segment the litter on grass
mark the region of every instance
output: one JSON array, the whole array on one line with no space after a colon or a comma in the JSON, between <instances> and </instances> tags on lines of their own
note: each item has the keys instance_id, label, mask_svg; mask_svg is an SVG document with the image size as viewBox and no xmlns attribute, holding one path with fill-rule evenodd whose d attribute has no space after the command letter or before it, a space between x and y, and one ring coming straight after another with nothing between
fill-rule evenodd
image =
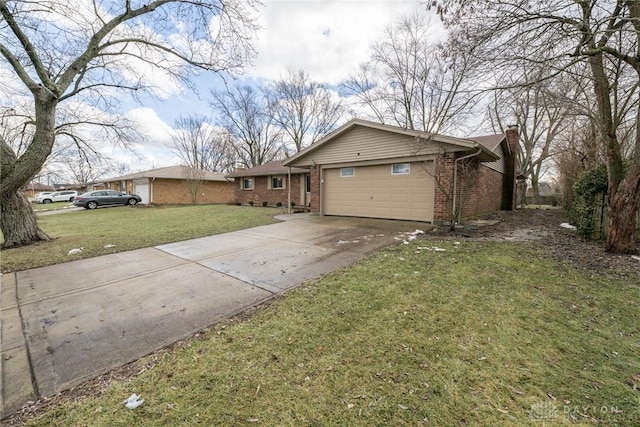
<instances>
[{"instance_id":1,"label":"litter on grass","mask_svg":"<svg viewBox=\"0 0 640 427\"><path fill-rule=\"evenodd\" d=\"M112 248L116 246L117 245L112 244L108 244L103 247L105 248Z\"/></svg>"},{"instance_id":2,"label":"litter on grass","mask_svg":"<svg viewBox=\"0 0 640 427\"><path fill-rule=\"evenodd\" d=\"M422 251L441 252L446 252L447 250L443 248L437 247L426 247L420 246L419 248L418 246L416 253L421 253L418 251Z\"/></svg>"},{"instance_id":3,"label":"litter on grass","mask_svg":"<svg viewBox=\"0 0 640 427\"><path fill-rule=\"evenodd\" d=\"M402 244L408 245L411 241L416 240L418 235L425 234L423 230L416 229L415 231L411 232L400 233L402 236L402 234L406 236L405 238L396 236L394 240L402 241Z\"/></svg>"},{"instance_id":4,"label":"litter on grass","mask_svg":"<svg viewBox=\"0 0 640 427\"><path fill-rule=\"evenodd\" d=\"M560 226L561 227L572 230L576 230L578 229L574 226L568 223L561 223Z\"/></svg>"},{"instance_id":5,"label":"litter on grass","mask_svg":"<svg viewBox=\"0 0 640 427\"><path fill-rule=\"evenodd\" d=\"M132 410L136 408L144 403L144 399L140 399L142 397L134 393L129 398L122 402L124 403L124 404L127 408Z\"/></svg>"},{"instance_id":6,"label":"litter on grass","mask_svg":"<svg viewBox=\"0 0 640 427\"><path fill-rule=\"evenodd\" d=\"M82 252L83 248L83 247L79 248L76 248L69 250L68 255L73 255Z\"/></svg>"},{"instance_id":7,"label":"litter on grass","mask_svg":"<svg viewBox=\"0 0 640 427\"><path fill-rule=\"evenodd\" d=\"M358 243L361 241L359 240L354 240L348 241L340 240L335 244L338 245L342 245L352 243Z\"/></svg>"}]
</instances>

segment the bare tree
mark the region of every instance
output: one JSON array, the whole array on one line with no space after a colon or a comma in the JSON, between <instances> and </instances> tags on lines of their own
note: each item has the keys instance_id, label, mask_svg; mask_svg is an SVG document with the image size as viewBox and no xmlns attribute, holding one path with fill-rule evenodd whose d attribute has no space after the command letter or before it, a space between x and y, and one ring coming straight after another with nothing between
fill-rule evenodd
<instances>
[{"instance_id":1,"label":"bare tree","mask_svg":"<svg viewBox=\"0 0 640 427\"><path fill-rule=\"evenodd\" d=\"M604 140L600 135L599 120L599 114L588 75L589 71L588 67L582 66L582 70L575 70L569 75L572 79L570 84L577 89L576 93L577 97L574 104L573 113L558 136L558 144L556 148L558 156L554 159L565 197L565 205L570 208L573 197L573 184L582 172L596 169L599 165L606 164L607 155ZM624 158L629 159L632 155L634 147L638 102L638 82L633 80L634 73L627 67L621 67L621 61L610 58L608 67L613 82L612 89L612 99L618 100L612 104L613 108L612 116L617 128L617 136L621 145L621 150Z\"/></svg>"},{"instance_id":2,"label":"bare tree","mask_svg":"<svg viewBox=\"0 0 640 427\"><path fill-rule=\"evenodd\" d=\"M181 174L185 181L188 188L192 204L196 204L198 200L198 195L200 192L201 185L206 172L204 170L196 168L183 165L181 169Z\"/></svg>"},{"instance_id":3,"label":"bare tree","mask_svg":"<svg viewBox=\"0 0 640 427\"><path fill-rule=\"evenodd\" d=\"M183 165L190 168L214 172L231 172L235 161L227 132L210 124L211 120L202 115L197 115L181 116L174 123L175 132L170 145L171 151L181 159Z\"/></svg>"},{"instance_id":4,"label":"bare tree","mask_svg":"<svg viewBox=\"0 0 640 427\"><path fill-rule=\"evenodd\" d=\"M447 132L463 121L474 100L466 87L474 67L470 61L472 57L462 50L437 42L432 33L433 23L422 14L414 14L403 18L396 24L386 29L384 38L373 44L371 59L360 68L343 86L343 92L356 98L361 106L366 107L376 120L405 128L434 133Z\"/></svg>"},{"instance_id":5,"label":"bare tree","mask_svg":"<svg viewBox=\"0 0 640 427\"><path fill-rule=\"evenodd\" d=\"M100 150L103 141L107 140L126 148L124 141L140 140L140 135L128 120L120 117L97 112L85 111L81 115L76 105L70 106L62 105L57 109L56 120L61 123L55 129L55 142L49 155L37 175L46 172L47 176L55 176L57 180L81 183L87 182L86 176L99 176L115 169L112 160ZM29 114L22 115L9 115L0 122L0 127L5 137L5 141L18 157L24 154L34 136L32 123L36 120L34 116ZM8 113L15 113L15 108Z\"/></svg>"},{"instance_id":6,"label":"bare tree","mask_svg":"<svg viewBox=\"0 0 640 427\"><path fill-rule=\"evenodd\" d=\"M640 45L640 2L635 0L566 2L562 0L551 0L543 2L488 0L443 0L429 3L440 11L445 21L459 38L469 40L474 44L483 46L482 52L494 72L500 70L511 72L523 62L536 66L544 66L553 74L567 74L576 63L588 67L597 114L593 118L604 146L608 178L608 233L605 248L607 252L630 253L636 252L636 217L640 203L640 134L637 130L640 125L636 115L633 147L625 165L625 151L619 133L621 123L616 120L616 110L621 101L616 98L615 84L621 68L633 71L636 84L640 81L640 57L637 50ZM618 64L611 69L610 64Z\"/></svg>"},{"instance_id":7,"label":"bare tree","mask_svg":"<svg viewBox=\"0 0 640 427\"><path fill-rule=\"evenodd\" d=\"M238 88L230 88L225 91L215 91L211 93L212 97L211 105L218 114L218 120L217 125L225 129L233 139L232 147L237 157L237 161L244 167L254 167L282 157L286 154L286 149L282 143L282 131L268 112L268 102L261 92L249 86L242 86Z\"/></svg>"},{"instance_id":8,"label":"bare tree","mask_svg":"<svg viewBox=\"0 0 640 427\"><path fill-rule=\"evenodd\" d=\"M573 200L573 185L584 171L591 170L604 163L604 153L601 153L598 132L594 122L585 117L576 117L570 124L566 130L559 135L559 154L553 158L559 177L559 183L565 198L565 207L568 208Z\"/></svg>"},{"instance_id":9,"label":"bare tree","mask_svg":"<svg viewBox=\"0 0 640 427\"><path fill-rule=\"evenodd\" d=\"M100 156L89 159L81 152L71 150L66 152L66 157L58 159L55 163L55 170L57 170L64 181L80 184L85 184L96 181L105 176L114 169L108 160Z\"/></svg>"},{"instance_id":10,"label":"bare tree","mask_svg":"<svg viewBox=\"0 0 640 427\"><path fill-rule=\"evenodd\" d=\"M298 152L306 146L318 140L334 130L343 113L342 101L333 96L327 85L312 81L308 73L303 70L294 71L289 70L287 76L265 87L265 95L268 101L269 113L274 121L287 135L293 143L295 152Z\"/></svg>"},{"instance_id":11,"label":"bare tree","mask_svg":"<svg viewBox=\"0 0 640 427\"><path fill-rule=\"evenodd\" d=\"M89 2L78 9L78 3L61 1L39 2L15 0L0 0L0 53L8 65L9 78L0 82L3 103L11 102L10 107L17 110L25 99L30 100L26 111L17 111L15 115L28 116L23 122L27 136L21 150L16 151L0 136L1 185L1 211L0 226L4 239L4 247L27 244L49 238L38 226L30 205L19 189L38 173L52 152L58 135L64 134L78 141L90 141L77 131L80 122L101 127L115 122L96 113L116 109L116 94L122 91L160 91L159 87L152 87L150 72L160 73L167 84L188 83L191 68L213 71L234 71L243 66L251 55L250 37L256 26L252 17L255 4L252 0L205 1L163 0L115 2ZM126 140L114 123L110 133ZM83 120L74 120L73 114Z\"/></svg>"},{"instance_id":12,"label":"bare tree","mask_svg":"<svg viewBox=\"0 0 640 427\"><path fill-rule=\"evenodd\" d=\"M491 104L488 110L488 116L494 132L505 132L507 125L517 124L519 131L519 149L517 155L517 168L519 173L529 178L531 182L531 189L535 199L534 203L538 203L540 179L551 166L550 161L560 150L558 137L575 117L574 105L579 93L575 88L563 83L559 79L547 80L541 78L527 79L528 70L522 70L525 81L535 80L535 84L521 86L511 78L504 89L496 90Z\"/></svg>"}]
</instances>

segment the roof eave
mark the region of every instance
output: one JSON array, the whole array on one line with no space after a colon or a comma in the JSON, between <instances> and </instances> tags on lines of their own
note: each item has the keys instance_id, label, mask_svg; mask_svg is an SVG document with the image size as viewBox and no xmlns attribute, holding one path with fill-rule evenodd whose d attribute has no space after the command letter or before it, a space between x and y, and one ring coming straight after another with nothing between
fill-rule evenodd
<instances>
[{"instance_id":1,"label":"roof eave","mask_svg":"<svg viewBox=\"0 0 640 427\"><path fill-rule=\"evenodd\" d=\"M480 144L476 143L477 149L478 147L481 151L479 159L482 162L491 162L496 161L500 159L500 156L498 155L494 152L485 147Z\"/></svg>"}]
</instances>

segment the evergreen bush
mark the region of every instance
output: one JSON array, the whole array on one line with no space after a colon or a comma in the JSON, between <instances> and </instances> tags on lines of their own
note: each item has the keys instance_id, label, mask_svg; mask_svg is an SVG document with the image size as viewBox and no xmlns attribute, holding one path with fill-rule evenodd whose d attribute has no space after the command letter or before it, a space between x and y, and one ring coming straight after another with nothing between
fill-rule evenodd
<instances>
[{"instance_id":1,"label":"evergreen bush","mask_svg":"<svg viewBox=\"0 0 640 427\"><path fill-rule=\"evenodd\" d=\"M607 192L607 173L605 165L598 166L600 167L583 172L573 186L574 198L569 214L572 224L576 226L580 234L592 239L595 228L594 212L597 206L596 196Z\"/></svg>"}]
</instances>

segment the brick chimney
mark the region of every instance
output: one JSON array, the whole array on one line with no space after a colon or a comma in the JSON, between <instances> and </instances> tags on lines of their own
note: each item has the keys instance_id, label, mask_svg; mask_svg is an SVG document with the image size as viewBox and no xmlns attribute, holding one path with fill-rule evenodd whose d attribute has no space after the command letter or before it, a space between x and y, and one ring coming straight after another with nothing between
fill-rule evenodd
<instances>
[{"instance_id":1,"label":"brick chimney","mask_svg":"<svg viewBox=\"0 0 640 427\"><path fill-rule=\"evenodd\" d=\"M503 199L502 206L503 210L516 210L517 161L517 155L519 147L519 130L517 125L508 125L505 133L510 152L505 158L505 170L503 188Z\"/></svg>"}]
</instances>

